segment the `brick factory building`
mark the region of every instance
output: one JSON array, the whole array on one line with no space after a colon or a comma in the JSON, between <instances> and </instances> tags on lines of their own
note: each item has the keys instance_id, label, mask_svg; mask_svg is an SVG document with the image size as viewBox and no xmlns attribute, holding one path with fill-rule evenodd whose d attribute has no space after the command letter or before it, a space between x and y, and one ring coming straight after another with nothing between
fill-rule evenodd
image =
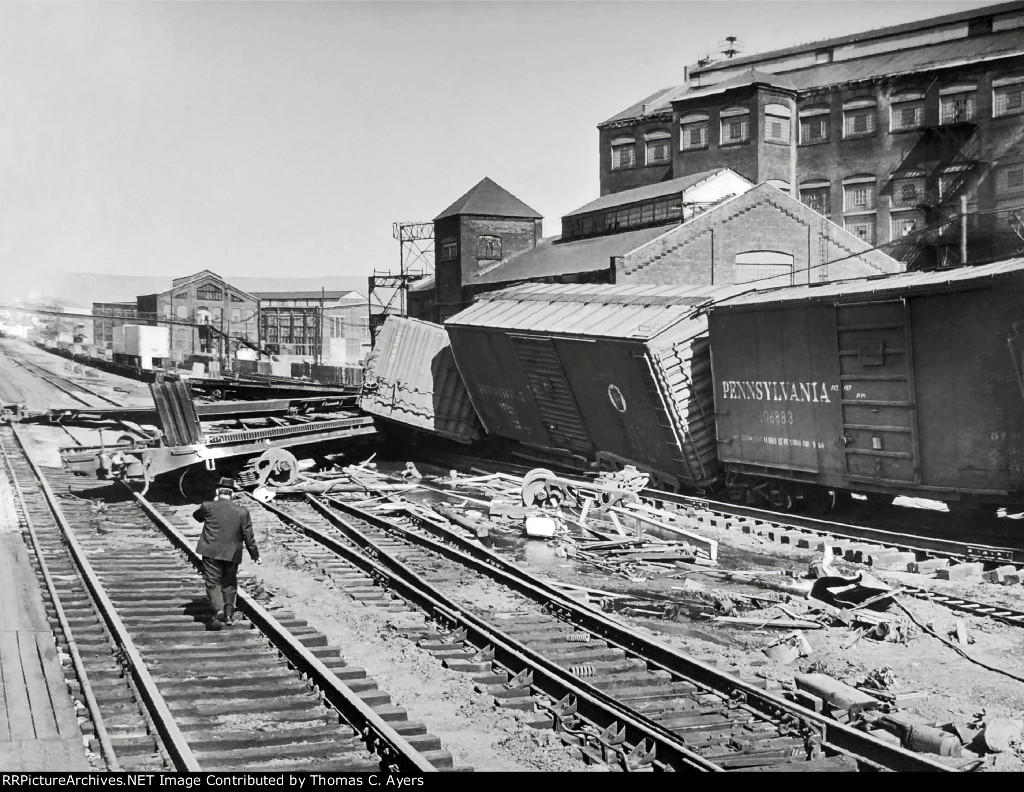
<instances>
[{"instance_id":1,"label":"brick factory building","mask_svg":"<svg viewBox=\"0 0 1024 792\"><path fill-rule=\"evenodd\" d=\"M92 306L93 324L93 344L97 353L102 355L111 351L113 340L113 328L138 321L137 302L94 302Z\"/></svg>"},{"instance_id":2,"label":"brick factory building","mask_svg":"<svg viewBox=\"0 0 1024 792\"><path fill-rule=\"evenodd\" d=\"M173 364L230 359L234 357L239 347L246 348L246 342L253 344L258 342L258 301L254 296L231 285L218 275L207 269L195 274L174 279L169 290L155 294L139 296L136 301L138 319L147 323L168 322L172 325L170 351Z\"/></svg>"},{"instance_id":3,"label":"brick factory building","mask_svg":"<svg viewBox=\"0 0 1024 792\"><path fill-rule=\"evenodd\" d=\"M871 245L881 245L913 267L959 264L961 260L961 206L969 216L965 229L968 263L990 260L1015 252L1024 244L1020 208L1024 201L1024 2L1012 2L764 53L697 63L685 71L683 84L657 91L598 125L601 194L617 193L721 167L728 167L756 183L767 181L790 189L793 195Z\"/></svg>"}]
</instances>

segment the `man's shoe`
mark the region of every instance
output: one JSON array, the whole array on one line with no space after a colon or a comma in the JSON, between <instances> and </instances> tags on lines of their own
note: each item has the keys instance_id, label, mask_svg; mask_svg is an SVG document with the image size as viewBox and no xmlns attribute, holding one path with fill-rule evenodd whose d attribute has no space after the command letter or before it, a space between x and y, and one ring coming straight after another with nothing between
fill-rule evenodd
<instances>
[{"instance_id":1,"label":"man's shoe","mask_svg":"<svg viewBox=\"0 0 1024 792\"><path fill-rule=\"evenodd\" d=\"M222 609L216 611L215 616L215 620L219 622L224 622L226 618L225 611Z\"/></svg>"},{"instance_id":2,"label":"man's shoe","mask_svg":"<svg viewBox=\"0 0 1024 792\"><path fill-rule=\"evenodd\" d=\"M215 619L210 622L209 627L210 631L218 631L222 630L225 625L220 621Z\"/></svg>"}]
</instances>

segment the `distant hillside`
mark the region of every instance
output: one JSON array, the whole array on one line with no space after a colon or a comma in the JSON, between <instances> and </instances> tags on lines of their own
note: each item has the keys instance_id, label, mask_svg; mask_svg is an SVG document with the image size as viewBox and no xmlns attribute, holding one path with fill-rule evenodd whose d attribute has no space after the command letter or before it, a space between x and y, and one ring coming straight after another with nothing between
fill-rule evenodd
<instances>
[{"instance_id":1,"label":"distant hillside","mask_svg":"<svg viewBox=\"0 0 1024 792\"><path fill-rule=\"evenodd\" d=\"M134 302L136 296L161 292L170 288L172 279L167 277L126 275L122 276L87 273L68 273L36 287L40 296L54 298L69 307L90 307L95 302ZM247 292L307 291L355 291L362 295L367 294L367 276L338 276L334 277L271 278L249 277L226 277L228 282Z\"/></svg>"}]
</instances>

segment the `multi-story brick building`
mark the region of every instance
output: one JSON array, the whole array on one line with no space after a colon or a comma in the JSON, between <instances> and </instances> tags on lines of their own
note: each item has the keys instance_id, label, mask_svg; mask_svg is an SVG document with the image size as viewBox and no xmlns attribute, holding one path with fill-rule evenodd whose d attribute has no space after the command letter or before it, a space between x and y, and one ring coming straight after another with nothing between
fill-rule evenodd
<instances>
[{"instance_id":1,"label":"multi-story brick building","mask_svg":"<svg viewBox=\"0 0 1024 792\"><path fill-rule=\"evenodd\" d=\"M165 322L171 324L170 354L172 363L181 363L190 360L228 360L233 357L239 345L258 343L257 315L259 304L254 296L227 283L222 277L208 270L204 270L198 273L173 280L169 290L155 294L138 296L136 302L138 320L153 324Z\"/></svg>"},{"instance_id":2,"label":"multi-story brick building","mask_svg":"<svg viewBox=\"0 0 1024 792\"><path fill-rule=\"evenodd\" d=\"M1021 207L1024 203L1024 2L1012 2L749 56L696 64L688 69L684 84L658 91L599 125L601 195L623 191L725 166L756 182L771 181L864 240L918 267L960 263L964 244L968 263L989 260L1017 252L1024 243Z\"/></svg>"}]
</instances>

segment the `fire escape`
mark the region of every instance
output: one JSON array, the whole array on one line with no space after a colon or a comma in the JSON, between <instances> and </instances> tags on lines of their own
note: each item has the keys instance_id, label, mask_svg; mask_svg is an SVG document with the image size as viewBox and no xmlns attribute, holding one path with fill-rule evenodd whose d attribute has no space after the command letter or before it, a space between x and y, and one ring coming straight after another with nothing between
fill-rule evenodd
<instances>
[{"instance_id":1,"label":"fire escape","mask_svg":"<svg viewBox=\"0 0 1024 792\"><path fill-rule=\"evenodd\" d=\"M979 159L980 136L977 124L969 120L957 120L955 116L946 123L921 127L916 140L909 147L883 190L891 195L893 208L914 208L926 231L914 234L904 243L897 242L889 251L893 256L905 262L908 270L955 266L961 263L961 196L970 195L989 165ZM903 184L915 184L910 193L901 192Z\"/></svg>"},{"instance_id":2,"label":"fire escape","mask_svg":"<svg viewBox=\"0 0 1024 792\"><path fill-rule=\"evenodd\" d=\"M980 182L1006 154L1024 138L1024 118L1012 129L1002 133L998 145L981 158L981 135L977 124L970 120L959 121L955 116L946 123L920 128L916 141L910 145L883 190L892 196L893 208L915 208L926 232L912 235L905 243L894 245L890 250L891 255L905 262L908 270L955 266L962 264L961 235L965 232L968 251L972 238L988 233L974 216L961 217L961 196L972 196ZM923 180L924 189L917 193L910 204L901 198L900 185L916 179Z\"/></svg>"}]
</instances>

